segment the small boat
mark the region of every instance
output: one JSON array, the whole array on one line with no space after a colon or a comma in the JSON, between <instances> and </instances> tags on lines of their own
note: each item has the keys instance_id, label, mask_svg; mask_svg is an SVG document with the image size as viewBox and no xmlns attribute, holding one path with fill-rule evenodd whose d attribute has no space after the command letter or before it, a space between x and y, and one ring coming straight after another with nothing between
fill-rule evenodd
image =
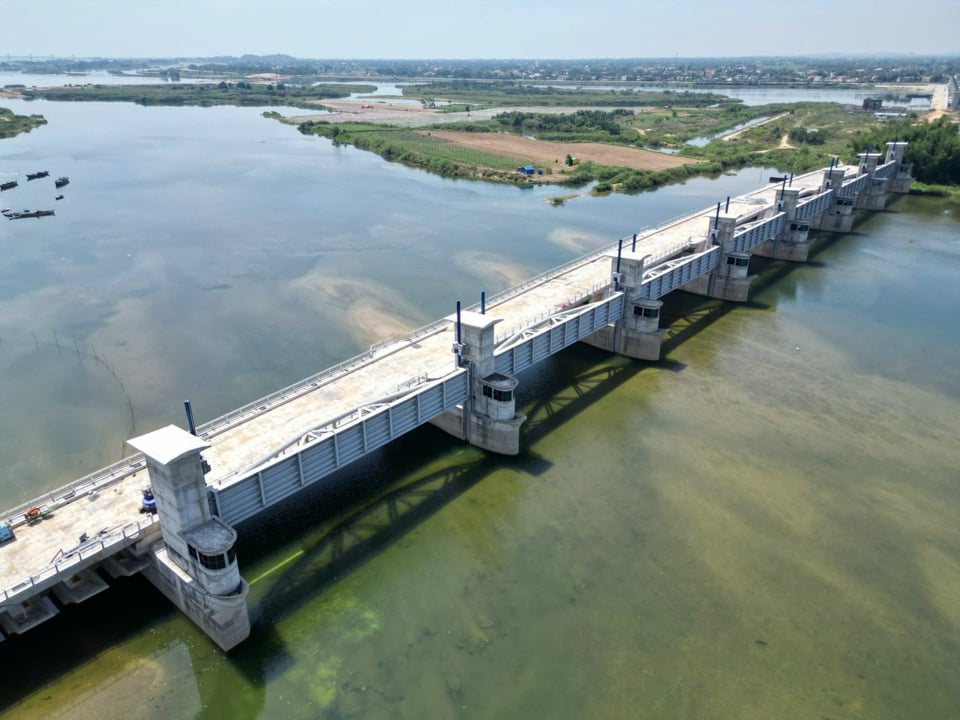
<instances>
[{"instance_id":1,"label":"small boat","mask_svg":"<svg viewBox=\"0 0 960 720\"><path fill-rule=\"evenodd\" d=\"M15 188L19 185L17 181L7 181L9 182L0 183L0 191L3 191Z\"/></svg>"},{"instance_id":2,"label":"small boat","mask_svg":"<svg viewBox=\"0 0 960 720\"><path fill-rule=\"evenodd\" d=\"M55 187L60 188L66 185L70 182L69 178L65 176L61 176L55 180Z\"/></svg>"},{"instance_id":3,"label":"small boat","mask_svg":"<svg viewBox=\"0 0 960 720\"><path fill-rule=\"evenodd\" d=\"M29 181L46 177L49 175L49 171L39 171L34 173L27 173L27 180Z\"/></svg>"},{"instance_id":4,"label":"small boat","mask_svg":"<svg viewBox=\"0 0 960 720\"><path fill-rule=\"evenodd\" d=\"M10 213L4 213L9 220L29 218L38 218L48 216L52 216L55 214L53 210L36 210L32 211L24 210L25 211Z\"/></svg>"},{"instance_id":5,"label":"small boat","mask_svg":"<svg viewBox=\"0 0 960 720\"><path fill-rule=\"evenodd\" d=\"M55 197L55 200L61 200L65 197L61 194Z\"/></svg>"}]
</instances>

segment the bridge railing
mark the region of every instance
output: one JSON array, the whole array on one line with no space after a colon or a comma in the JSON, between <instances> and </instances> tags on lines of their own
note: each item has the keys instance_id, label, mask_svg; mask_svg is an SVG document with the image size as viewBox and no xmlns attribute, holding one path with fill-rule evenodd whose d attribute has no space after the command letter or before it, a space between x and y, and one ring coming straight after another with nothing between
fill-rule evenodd
<instances>
[{"instance_id":1,"label":"bridge railing","mask_svg":"<svg viewBox=\"0 0 960 720\"><path fill-rule=\"evenodd\" d=\"M0 603L9 602L17 602L19 598L27 598L34 594L31 590L47 581L54 580L66 571L77 569L79 565L87 565L92 556L105 557L117 552L139 540L144 529L158 521L157 516L151 515L146 518L117 528L93 537L49 563L37 572L18 581L4 588L0 588Z\"/></svg>"},{"instance_id":2,"label":"bridge railing","mask_svg":"<svg viewBox=\"0 0 960 720\"><path fill-rule=\"evenodd\" d=\"M487 309L491 308L517 296L533 287L556 277L617 250L621 240L626 248L628 243L632 243L633 233L613 243L546 271L520 284L507 289L487 299ZM637 232L637 241L641 242L644 236L687 221L708 213L702 209L697 211L679 215L655 226L647 226ZM481 306L477 303L467 308L469 310L477 310Z\"/></svg>"},{"instance_id":3,"label":"bridge railing","mask_svg":"<svg viewBox=\"0 0 960 720\"><path fill-rule=\"evenodd\" d=\"M54 510L80 496L93 494L106 487L111 485L146 465L142 454L137 453L91 473L79 479L44 494L4 512L0 517L0 522L8 522L13 528L27 523L26 512L35 507L41 512Z\"/></svg>"},{"instance_id":4,"label":"bridge railing","mask_svg":"<svg viewBox=\"0 0 960 720\"><path fill-rule=\"evenodd\" d=\"M207 439L218 435L252 416L294 399L336 378L365 365L382 355L384 350L395 344L399 349L409 343L441 331L450 325L450 320L440 319L415 330L403 340L394 335L370 346L368 350L333 366L202 424L197 429L198 434ZM73 482L51 491L0 515L12 524L23 524L26 511L34 506L39 508L56 507L84 492L94 491L120 480L144 465L143 455L137 453ZM524 292L530 288L618 249L618 241L544 272L522 283L491 296L487 302L488 307L494 307ZM636 232L639 243L642 237L709 213L703 209L679 215L654 226L647 226ZM633 234L621 238L625 248L632 240ZM468 307L469 311L479 309L479 302Z\"/></svg>"},{"instance_id":5,"label":"bridge railing","mask_svg":"<svg viewBox=\"0 0 960 720\"><path fill-rule=\"evenodd\" d=\"M579 292L564 302L553 306L531 317L523 319L517 324L495 335L495 345L499 344L528 328L537 325L553 315L568 309L583 300L612 285L610 280L599 282L588 288L581 288Z\"/></svg>"},{"instance_id":6,"label":"bridge railing","mask_svg":"<svg viewBox=\"0 0 960 720\"><path fill-rule=\"evenodd\" d=\"M368 363L376 357L378 351L393 344L416 341L440 331L449 326L451 322L444 318L414 330L402 340L394 335L374 345L367 351L307 378L199 426L198 433L206 437L211 437L233 426L250 415L259 413L273 406L290 400L338 376L349 372ZM616 249L619 241L544 272L519 284L487 298L486 306L491 308L521 294L530 288L596 259ZM703 214L702 209L675 217L655 226L649 226L640 232L655 231L683 222ZM480 309L480 302L466 308L473 311ZM632 235L622 239L624 243L632 240Z\"/></svg>"},{"instance_id":7,"label":"bridge railing","mask_svg":"<svg viewBox=\"0 0 960 720\"><path fill-rule=\"evenodd\" d=\"M368 364L381 355L384 349L404 342L394 334L372 345L366 352L352 357L324 370L200 425L197 429L198 434L205 438L209 438L221 433L249 417L296 398L334 379ZM447 321L439 321L413 332L407 340L428 334L445 325Z\"/></svg>"},{"instance_id":8,"label":"bridge railing","mask_svg":"<svg viewBox=\"0 0 960 720\"><path fill-rule=\"evenodd\" d=\"M891 161L878 166L874 173L874 178L882 179L891 177L895 172L898 163L894 160Z\"/></svg>"}]
</instances>

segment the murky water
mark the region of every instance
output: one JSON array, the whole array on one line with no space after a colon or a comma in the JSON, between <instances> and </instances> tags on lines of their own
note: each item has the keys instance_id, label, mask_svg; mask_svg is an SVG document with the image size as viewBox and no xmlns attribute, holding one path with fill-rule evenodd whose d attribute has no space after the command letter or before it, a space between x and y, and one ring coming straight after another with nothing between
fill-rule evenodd
<instances>
[{"instance_id":1,"label":"murky water","mask_svg":"<svg viewBox=\"0 0 960 720\"><path fill-rule=\"evenodd\" d=\"M952 717L960 706L956 660L960 655L960 494L955 426L960 410L953 280L960 266L957 206L907 197L837 240L824 239L811 263L799 266L759 261L751 302L740 308L681 295L668 298L663 323L671 328L662 363L639 363L578 346L521 376L524 454L512 460L489 456L425 427L241 532L240 560L256 622L252 638L227 658L144 581L128 580L26 635L0 644L0 717L102 717L122 707L125 716L148 718L394 718L455 717L857 718ZM447 182L350 152L340 154L248 115L213 166L261 132L282 148L253 152L266 200L238 179L251 169L222 170L229 193L203 175L172 204L169 176L148 194L165 209L191 218L164 231L146 202L126 211L149 229L75 219L19 241L0 240L23 253L1 287L22 284L0 303L4 366L5 430L50 450L49 468L72 467L49 440L69 426L81 455L85 408L98 406L105 454L114 451L126 430L123 391L133 397L139 431L173 419L181 398L193 391L224 410L355 350L385 319L424 322L442 313L455 293L484 286L489 291L647 224L757 184L752 174L667 189L643 197L575 200L557 212L533 192ZM95 323L77 300L86 264L101 278ZM32 340L28 320L58 327L59 352L49 330ZM284 212L302 184L299 216L282 227ZM357 331L349 325L371 303L376 321ZM4 439L4 456L35 464L20 447ZM130 202L130 179L101 182ZM145 150L129 141L130 174ZM91 344L119 378L83 352ZM186 177L208 171L197 162L181 169ZM44 399L31 414L29 388ZM104 210L100 188L87 200Z\"/></svg>"}]
</instances>

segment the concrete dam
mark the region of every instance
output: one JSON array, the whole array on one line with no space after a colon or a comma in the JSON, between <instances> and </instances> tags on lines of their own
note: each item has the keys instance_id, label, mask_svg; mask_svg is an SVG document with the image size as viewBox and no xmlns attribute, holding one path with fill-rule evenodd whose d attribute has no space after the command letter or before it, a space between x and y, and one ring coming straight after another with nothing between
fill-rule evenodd
<instances>
[{"instance_id":1,"label":"concrete dam","mask_svg":"<svg viewBox=\"0 0 960 720\"><path fill-rule=\"evenodd\" d=\"M237 526L426 422L491 453L517 455L524 416L516 411L517 375L577 341L643 361L657 362L665 329L660 328L661 298L677 290L733 302L747 301L750 288L749 262L752 255L804 263L811 247L811 231L850 232L857 214L883 210L891 196L909 191L912 167L904 162L905 142L887 142L886 152L861 152L857 166L834 162L827 168L795 177L783 176L752 192L622 238L618 243L549 271L475 305L461 309L405 337L382 340L366 352L197 427L187 403L187 429L171 425L128 440L135 453L114 464L0 514L0 639L24 633L56 615L63 605L80 602L110 587L107 579L141 573L226 651L248 637L247 586L236 558ZM150 488L155 514L139 513L143 488ZM104 529L91 537L84 531L92 526Z\"/></svg>"}]
</instances>

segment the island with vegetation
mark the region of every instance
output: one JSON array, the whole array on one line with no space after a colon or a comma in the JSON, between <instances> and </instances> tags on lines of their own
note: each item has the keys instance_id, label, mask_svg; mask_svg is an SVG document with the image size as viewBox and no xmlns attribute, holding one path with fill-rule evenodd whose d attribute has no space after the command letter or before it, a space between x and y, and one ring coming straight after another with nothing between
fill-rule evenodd
<instances>
[{"instance_id":1,"label":"island with vegetation","mask_svg":"<svg viewBox=\"0 0 960 720\"><path fill-rule=\"evenodd\" d=\"M944 116L930 124L925 114L902 113L903 117L890 118L838 103L798 103L746 106L730 98L704 93L514 87L515 83L443 82L404 87L404 96L417 98L431 114L417 124L399 116L393 120L382 112L353 111L340 104L337 116L285 119L297 123L300 131L377 153L383 157L451 177L480 179L519 184L554 183L578 188L592 182L591 193L644 191L701 174L709 175L744 166L766 166L797 174L828 165L833 157L856 164L856 154L896 136L911 142L907 157L921 183L960 184L960 141L956 119Z\"/></svg>"},{"instance_id":2,"label":"island with vegetation","mask_svg":"<svg viewBox=\"0 0 960 720\"><path fill-rule=\"evenodd\" d=\"M446 176L525 185L547 183L578 189L557 194L557 205L587 188L590 193L639 192L698 175L711 175L746 166L776 167L781 172L800 173L828 165L834 156L853 164L857 153L895 137L911 142L906 153L921 192L953 193L960 182L957 110L943 107L929 113L909 109L910 97L932 97L946 86L956 91L960 58L920 58L863 64L847 59L727 59L551 61L424 61L304 60L282 55L138 62L131 60L45 61L41 70L79 75L95 71L143 78L144 84L73 84L61 87L7 86L6 94L28 100L69 101L124 101L147 105L237 105L270 108L264 115L297 126L300 132L377 153L381 157ZM876 94L876 103L908 101L897 113L875 113L870 107L808 102L748 106L722 93L731 87L850 87L851 82ZM4 114L0 133L20 132L43 122L40 116L25 118ZM0 70L37 72L26 63L0 64ZM383 82L396 85L395 95L373 94ZM281 107L305 109L307 114L277 113Z\"/></svg>"},{"instance_id":3,"label":"island with vegetation","mask_svg":"<svg viewBox=\"0 0 960 720\"><path fill-rule=\"evenodd\" d=\"M322 100L329 98L345 98L352 94L373 92L376 86L361 84L320 84L304 86L239 80L232 82L222 80L217 83L190 83L123 85L91 84L60 87L22 88L18 94L25 100L131 102L145 106L201 106L205 107L221 105L252 106L286 106L318 110L322 109Z\"/></svg>"},{"instance_id":4,"label":"island with vegetation","mask_svg":"<svg viewBox=\"0 0 960 720\"><path fill-rule=\"evenodd\" d=\"M41 115L37 114L25 115L18 115L9 109L0 107L0 138L10 138L24 132L28 132L35 128L43 125L47 123L46 119Z\"/></svg>"}]
</instances>

